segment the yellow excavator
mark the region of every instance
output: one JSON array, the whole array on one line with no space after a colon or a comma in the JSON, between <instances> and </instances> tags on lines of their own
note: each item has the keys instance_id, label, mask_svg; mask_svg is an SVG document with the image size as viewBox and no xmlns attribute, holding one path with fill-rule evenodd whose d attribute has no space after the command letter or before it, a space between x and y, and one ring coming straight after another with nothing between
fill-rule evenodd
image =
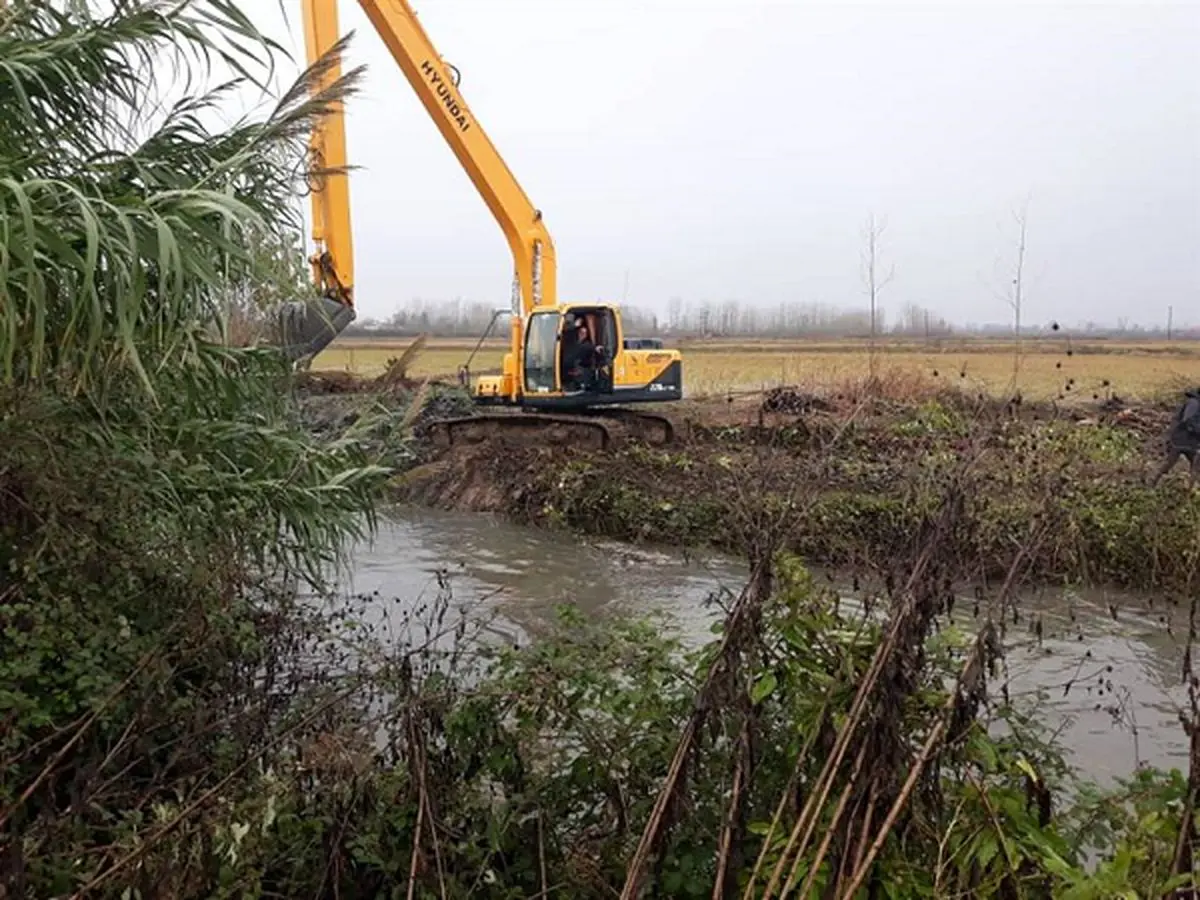
<instances>
[{"instance_id":1,"label":"yellow excavator","mask_svg":"<svg viewBox=\"0 0 1200 900\"><path fill-rule=\"evenodd\" d=\"M658 339L630 339L625 335L619 306L604 302L558 302L555 248L540 211L532 203L461 96L458 71L441 58L406 0L357 0L502 229L515 261L511 308L499 310L480 341L481 345L500 315L510 315L510 335L500 374L478 377L472 386L468 360L458 374L478 406L508 408L436 422L445 443L504 434L534 434L537 440L565 441L587 446L608 446L615 429L655 443L672 441L672 425L667 417L629 409L624 405L675 401L682 398L682 359L678 349L665 349ZM322 296L323 316L293 323L291 345L315 356L355 318L352 246L345 124L340 108L315 127L309 144L316 167L328 173L319 177L312 194L314 254L311 259L314 280ZM338 0L301 0L309 65L324 56L339 40ZM341 77L340 65L328 68L313 90L323 90Z\"/></svg>"}]
</instances>

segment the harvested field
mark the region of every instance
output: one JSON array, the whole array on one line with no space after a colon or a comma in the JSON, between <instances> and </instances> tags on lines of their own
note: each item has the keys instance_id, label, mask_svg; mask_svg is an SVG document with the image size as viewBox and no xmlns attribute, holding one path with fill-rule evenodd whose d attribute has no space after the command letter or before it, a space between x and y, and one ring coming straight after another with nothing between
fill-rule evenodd
<instances>
[{"instance_id":1,"label":"harvested field","mask_svg":"<svg viewBox=\"0 0 1200 900\"><path fill-rule=\"evenodd\" d=\"M1070 341L1063 339L1033 339L1023 342L1019 387L1023 397L1036 400L1085 401L1112 396L1145 401L1185 383L1200 383L1200 345L1194 342ZM714 339L681 341L677 344L685 353L685 391L692 397L794 384L827 388L840 382L860 380L869 373L869 355L864 341L751 341ZM922 382L996 396L1007 396L1012 390L1014 347L1005 341L962 338L937 341L882 341L878 347L878 370ZM315 360L313 369L349 372L374 377L409 344L405 341L342 339ZM410 371L415 377L453 377L476 343L465 339L431 338ZM478 352L471 366L474 375L497 371L506 345L491 341Z\"/></svg>"}]
</instances>

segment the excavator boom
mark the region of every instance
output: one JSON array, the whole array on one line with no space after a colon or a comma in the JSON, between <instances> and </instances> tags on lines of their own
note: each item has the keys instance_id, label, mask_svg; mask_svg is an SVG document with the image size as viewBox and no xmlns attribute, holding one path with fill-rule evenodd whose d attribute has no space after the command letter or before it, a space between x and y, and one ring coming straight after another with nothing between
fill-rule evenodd
<instances>
[{"instance_id":1,"label":"excavator boom","mask_svg":"<svg viewBox=\"0 0 1200 900\"><path fill-rule=\"evenodd\" d=\"M552 306L557 303L556 267L553 244L542 218L459 93L457 73L442 60L407 0L358 0L396 62L500 226L513 253L520 300L513 310L515 317L528 313L536 306ZM320 6L332 6L335 0L310 0Z\"/></svg>"},{"instance_id":2,"label":"excavator boom","mask_svg":"<svg viewBox=\"0 0 1200 900\"><path fill-rule=\"evenodd\" d=\"M314 301L284 303L279 312L280 342L288 356L294 359L315 356L355 319L353 253L344 115L339 107L312 131L309 138L313 240L317 248L310 258L314 283L320 296ZM337 4L302 0L306 51L310 65L338 42ZM341 76L340 59L322 70L313 87L314 93L321 93L336 83Z\"/></svg>"},{"instance_id":3,"label":"excavator boom","mask_svg":"<svg viewBox=\"0 0 1200 900\"><path fill-rule=\"evenodd\" d=\"M348 160L344 114L338 108L334 114L326 117L310 135L309 145L315 188L311 193L313 227L312 236L318 250L311 259L314 280L325 294L353 306L354 264L348 178L346 172ZM319 58L340 39L336 3L323 3L318 0L303 0L305 43L310 63ZM336 83L341 76L340 59L324 70L314 87L317 92L324 91Z\"/></svg>"},{"instance_id":4,"label":"excavator boom","mask_svg":"<svg viewBox=\"0 0 1200 900\"><path fill-rule=\"evenodd\" d=\"M407 0L358 0L369 20L501 228L514 260L514 284L510 322L510 344L499 374L481 377L472 388L476 404L545 410L594 410L623 403L657 403L682 397L681 357L677 351L626 343L619 308L608 303L560 303L557 294L557 272L554 246L543 219L469 108L459 90L458 72L441 58ZM345 125L342 111L337 109L318 124L312 139L314 158L325 170L313 195L314 236L319 250L313 258L314 274L326 301L353 315L353 288ZM336 0L301 0L309 65L322 58L339 43ZM587 428L607 433L593 414ZM333 67L324 75L330 82L340 74ZM536 418L524 416L522 428L536 424ZM506 428L514 423L502 417L493 422ZM614 408L609 418L631 419ZM470 381L469 371L459 372L466 384ZM560 417L548 425L564 426Z\"/></svg>"},{"instance_id":5,"label":"excavator boom","mask_svg":"<svg viewBox=\"0 0 1200 900\"><path fill-rule=\"evenodd\" d=\"M523 336L523 320L536 307L553 307L557 301L556 261L553 243L542 218L459 93L457 73L443 61L406 0L358 0L362 8L500 226L514 259L514 284L509 345L513 360L520 358ZM339 111L320 122L311 139L315 159L324 167L343 170L323 177L323 184L313 194L314 237L320 249L313 258L314 276L326 296L352 309L352 256L348 186L343 167L347 164L344 115ZM337 0L302 0L307 57L311 65L339 41ZM509 379L506 392L514 399L520 394L516 379ZM331 69L325 78L336 79L339 71Z\"/></svg>"}]
</instances>

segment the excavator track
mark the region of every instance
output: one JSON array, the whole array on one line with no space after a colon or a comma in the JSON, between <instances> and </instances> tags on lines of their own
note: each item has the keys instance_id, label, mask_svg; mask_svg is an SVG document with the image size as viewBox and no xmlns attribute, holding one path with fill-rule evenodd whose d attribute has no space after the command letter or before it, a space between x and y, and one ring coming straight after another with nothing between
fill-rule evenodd
<instances>
[{"instance_id":1,"label":"excavator track","mask_svg":"<svg viewBox=\"0 0 1200 900\"><path fill-rule=\"evenodd\" d=\"M623 408L602 408L570 415L533 412L524 410L464 416L430 422L430 433L436 446L443 448L481 443L500 439L543 446L565 445L596 451L607 450L628 439L655 445L665 445L674 442L675 430L673 423L665 416L645 413Z\"/></svg>"},{"instance_id":2,"label":"excavator track","mask_svg":"<svg viewBox=\"0 0 1200 900\"><path fill-rule=\"evenodd\" d=\"M435 445L443 448L480 443L501 439L540 445L567 445L592 450L606 450L612 445L612 436L605 423L582 417L521 413L489 413L438 420L429 424Z\"/></svg>"},{"instance_id":3,"label":"excavator track","mask_svg":"<svg viewBox=\"0 0 1200 900\"><path fill-rule=\"evenodd\" d=\"M589 409L587 415L615 420L627 429L630 437L654 445L669 445L675 442L675 425L669 418L663 415L619 407Z\"/></svg>"}]
</instances>

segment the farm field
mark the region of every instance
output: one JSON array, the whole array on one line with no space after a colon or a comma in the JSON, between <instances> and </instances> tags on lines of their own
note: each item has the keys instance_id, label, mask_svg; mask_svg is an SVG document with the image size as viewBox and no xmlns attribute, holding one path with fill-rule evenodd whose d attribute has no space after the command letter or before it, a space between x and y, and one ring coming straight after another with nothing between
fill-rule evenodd
<instances>
[{"instance_id":1,"label":"farm field","mask_svg":"<svg viewBox=\"0 0 1200 900\"><path fill-rule=\"evenodd\" d=\"M1200 344L1101 340L1030 339L1023 343L1019 387L1028 399L1096 399L1112 395L1143 400L1187 384L1200 384ZM864 342L844 340L778 341L717 339L682 341L677 344L684 353L685 392L692 397L771 387L786 384L826 387L863 378L869 373L869 356ZM940 341L886 341L877 346L878 371L921 382L1004 396L1012 389L1014 348L1011 342L991 339L956 338ZM404 340L342 339L315 358L314 371L344 371L363 376L376 375L409 344ZM476 342L459 338L431 338L409 371L416 377L452 378L468 357ZM477 352L471 367L473 376L497 371L506 346L500 342L488 342Z\"/></svg>"}]
</instances>

